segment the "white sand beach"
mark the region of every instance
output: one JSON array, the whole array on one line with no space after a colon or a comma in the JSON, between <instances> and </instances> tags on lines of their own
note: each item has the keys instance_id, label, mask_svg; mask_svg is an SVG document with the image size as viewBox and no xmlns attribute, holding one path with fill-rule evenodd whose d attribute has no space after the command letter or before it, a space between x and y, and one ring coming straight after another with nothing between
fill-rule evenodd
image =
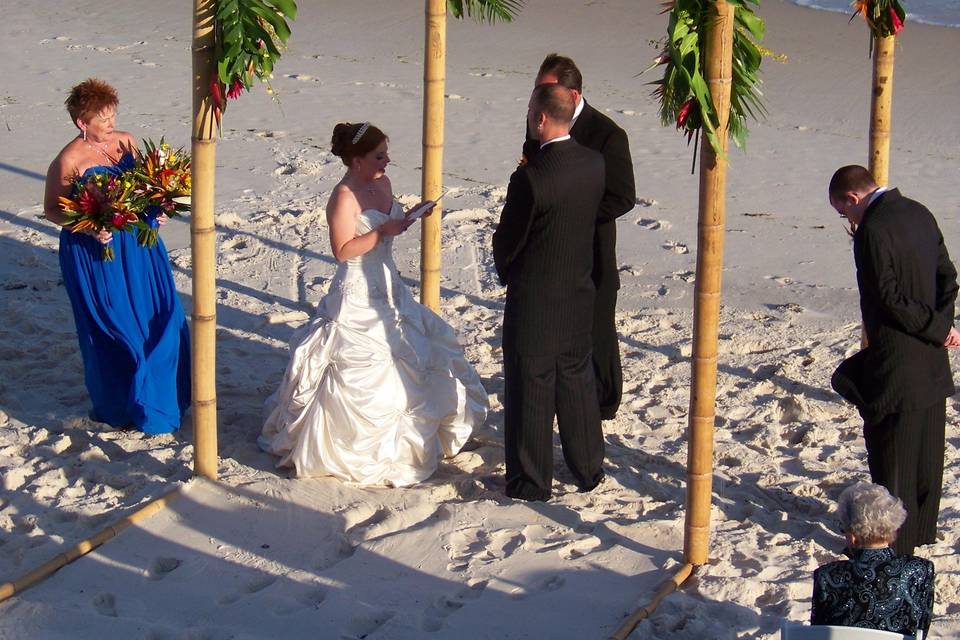
<instances>
[{"instance_id":1,"label":"white sand beach","mask_svg":"<svg viewBox=\"0 0 960 640\"><path fill-rule=\"evenodd\" d=\"M73 320L57 262L58 230L42 217L43 178L50 160L76 132L62 104L70 86L91 75L110 81L120 92L119 129L189 147L191 6L171 0L44 0L3 4L0 57L5 63L0 98L0 582L14 579L180 483L187 485L177 502L0 606L0 639L130 638L196 640L273 638L468 639L606 638L682 561L693 285L696 258L697 176L690 174L692 150L672 127L661 127L646 68L668 23L655 0L528 0L514 24L448 23L444 182L442 315L452 324L490 395L491 415L466 448L426 482L408 489L364 489L329 478L293 479L257 446L262 403L282 378L290 335L310 317L335 270L323 208L344 167L328 148L336 122L372 120L390 136L391 180L402 204L419 201L424 4L414 0L302 0L289 48L274 72L279 106L260 88L228 105L217 153L219 484L192 479L192 429L188 416L178 434L152 437L91 422ZM814 568L839 557L843 544L832 509L843 487L869 477L859 415L828 386L833 368L859 346L859 311L850 239L825 198L828 178L840 164L866 163L870 81L867 28L843 15L765 0L758 11L769 28L765 46L787 59L763 61L768 119L752 124L747 150L730 152L710 560L630 637L684 639L777 638L781 619L808 620ZM584 74L584 97L628 131L635 168L638 205L617 222L622 284L617 318L624 366L624 401L617 419L605 424L608 478L592 494L577 493L557 445L554 499L531 505L503 497L501 326L504 294L493 269L491 238L522 143L526 105L538 64L552 50L573 57ZM960 254L960 110L960 30L908 22L896 50L890 182L934 211L955 262ZM947 400L947 440L939 541L917 551L937 567L936 604L930 638L960 638L960 397ZM189 223L175 219L163 229L184 307L191 312ZM415 289L419 280L418 224L395 243L401 275ZM954 376L960 375L960 354L951 354Z\"/></svg>"}]
</instances>

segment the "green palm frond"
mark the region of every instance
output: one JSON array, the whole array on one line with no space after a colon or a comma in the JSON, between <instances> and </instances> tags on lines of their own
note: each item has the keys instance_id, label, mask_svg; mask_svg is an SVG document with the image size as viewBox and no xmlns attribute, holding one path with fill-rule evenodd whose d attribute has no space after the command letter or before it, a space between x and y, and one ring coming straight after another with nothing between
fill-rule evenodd
<instances>
[{"instance_id":1,"label":"green palm frond","mask_svg":"<svg viewBox=\"0 0 960 640\"><path fill-rule=\"evenodd\" d=\"M662 50L651 67L665 65L663 76L654 92L660 100L660 117L664 125L674 124L687 135L688 141L703 128L714 151L721 153L721 146L716 134L719 119L714 107L704 75L705 35L713 0L670 0L664 4L670 13L666 39L662 43ZM759 42L763 39L765 30L764 23L753 11L752 5L757 6L760 0L727 0L735 8L735 22L733 40L733 63L728 131L731 140L739 147L744 147L748 132L747 118L759 119L766 114L758 74L763 55Z\"/></svg>"},{"instance_id":2,"label":"green palm frond","mask_svg":"<svg viewBox=\"0 0 960 640\"><path fill-rule=\"evenodd\" d=\"M510 22L523 6L523 0L447 0L448 11L457 19L461 19L465 16L471 17L478 21L494 23L498 20Z\"/></svg>"},{"instance_id":3,"label":"green palm frond","mask_svg":"<svg viewBox=\"0 0 960 640\"><path fill-rule=\"evenodd\" d=\"M297 6L294 0L218 0L216 9L218 74L220 82L228 87L240 81L248 91L256 78L266 82L271 76L273 68L290 36L289 22L296 18Z\"/></svg>"}]
</instances>

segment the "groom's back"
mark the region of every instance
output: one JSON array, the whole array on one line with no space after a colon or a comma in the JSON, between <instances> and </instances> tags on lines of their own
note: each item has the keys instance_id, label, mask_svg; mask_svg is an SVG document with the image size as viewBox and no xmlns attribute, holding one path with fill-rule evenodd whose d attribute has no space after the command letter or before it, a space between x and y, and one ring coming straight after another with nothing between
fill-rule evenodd
<instances>
[{"instance_id":1,"label":"groom's back","mask_svg":"<svg viewBox=\"0 0 960 640\"><path fill-rule=\"evenodd\" d=\"M556 353L581 340L588 339L592 328L594 285L591 277L596 216L604 190L604 165L602 155L571 140L549 144L524 168L535 201L527 241L511 272L507 298L507 315L505 319L504 340L511 340L519 353L538 354Z\"/></svg>"}]
</instances>

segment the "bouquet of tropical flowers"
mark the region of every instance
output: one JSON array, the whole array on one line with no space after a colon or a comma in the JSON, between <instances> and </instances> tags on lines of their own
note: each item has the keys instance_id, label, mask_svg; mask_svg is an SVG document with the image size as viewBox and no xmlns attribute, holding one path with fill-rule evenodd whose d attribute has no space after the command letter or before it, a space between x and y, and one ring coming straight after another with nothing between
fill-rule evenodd
<instances>
[{"instance_id":1,"label":"bouquet of tropical flowers","mask_svg":"<svg viewBox=\"0 0 960 640\"><path fill-rule=\"evenodd\" d=\"M73 233L88 230L99 231L131 231L139 224L138 207L134 193L134 185L130 170L117 175L106 173L97 173L75 179L71 197L60 196L59 201L63 213L71 219L66 225ZM102 259L107 262L114 260L114 251L111 243L105 243L102 249Z\"/></svg>"},{"instance_id":2,"label":"bouquet of tropical flowers","mask_svg":"<svg viewBox=\"0 0 960 640\"><path fill-rule=\"evenodd\" d=\"M157 243L159 225L157 218L162 214L172 217L179 216L190 209L191 183L191 158L182 148L172 149L162 137L158 145L149 139L144 141L144 148L136 165L132 172L133 198L139 219L136 225L138 229L138 241L141 246L152 247Z\"/></svg>"}]
</instances>

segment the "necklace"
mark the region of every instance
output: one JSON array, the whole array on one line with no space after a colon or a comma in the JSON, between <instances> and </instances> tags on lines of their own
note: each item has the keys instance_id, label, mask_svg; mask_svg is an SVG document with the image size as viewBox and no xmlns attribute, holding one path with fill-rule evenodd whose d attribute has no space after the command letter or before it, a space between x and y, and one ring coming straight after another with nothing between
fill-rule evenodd
<instances>
[{"instance_id":1,"label":"necklace","mask_svg":"<svg viewBox=\"0 0 960 640\"><path fill-rule=\"evenodd\" d=\"M370 195L374 195L376 191L375 186L371 183L369 184L360 186L353 189L356 192L364 192Z\"/></svg>"},{"instance_id":2,"label":"necklace","mask_svg":"<svg viewBox=\"0 0 960 640\"><path fill-rule=\"evenodd\" d=\"M365 184L359 184L359 181L353 175L348 175L346 181L351 190L356 193L363 192L373 195L377 192L373 181L368 182Z\"/></svg>"},{"instance_id":3,"label":"necklace","mask_svg":"<svg viewBox=\"0 0 960 640\"><path fill-rule=\"evenodd\" d=\"M111 162L113 162L113 158L102 148L92 143L85 138L81 138L83 142L96 151L105 158Z\"/></svg>"}]
</instances>

